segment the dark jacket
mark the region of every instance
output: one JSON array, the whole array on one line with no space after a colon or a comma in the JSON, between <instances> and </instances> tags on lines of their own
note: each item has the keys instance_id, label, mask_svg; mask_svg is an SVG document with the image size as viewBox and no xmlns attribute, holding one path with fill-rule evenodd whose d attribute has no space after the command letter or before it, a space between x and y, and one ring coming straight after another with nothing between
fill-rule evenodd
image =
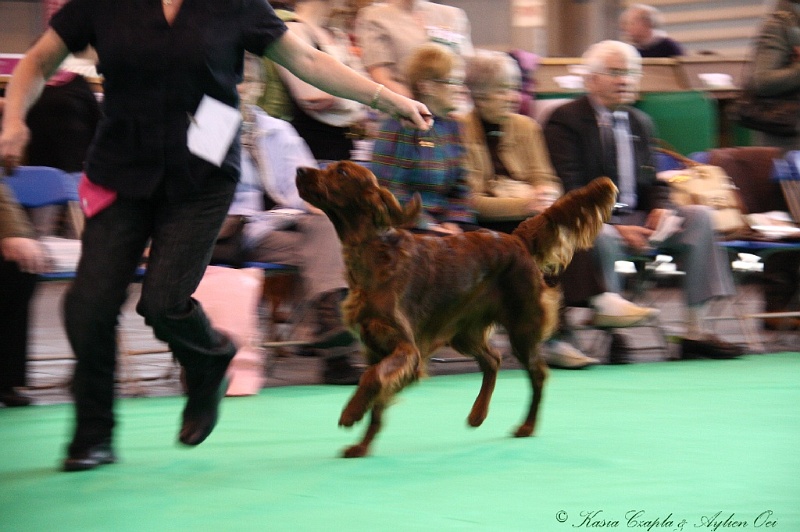
<instances>
[{"instance_id":1,"label":"dark jacket","mask_svg":"<svg viewBox=\"0 0 800 532\"><path fill-rule=\"evenodd\" d=\"M601 135L594 108L586 95L556 108L546 124L544 132L552 163L557 175L561 178L566 192L585 185L597 177L608 176L618 185L619 181L615 164L608 164L609 157L604 156L601 140ZM638 202L637 210L649 211L655 208L670 206L667 185L658 181L656 177L652 147L654 135L654 127L650 118L640 110L630 107L625 107L629 114L629 122L633 138Z\"/></svg>"}]
</instances>

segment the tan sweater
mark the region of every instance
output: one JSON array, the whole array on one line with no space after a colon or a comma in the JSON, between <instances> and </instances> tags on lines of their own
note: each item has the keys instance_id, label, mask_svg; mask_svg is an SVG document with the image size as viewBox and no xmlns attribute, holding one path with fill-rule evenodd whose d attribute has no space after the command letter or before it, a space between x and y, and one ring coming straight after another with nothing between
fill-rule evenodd
<instances>
[{"instance_id":1,"label":"tan sweater","mask_svg":"<svg viewBox=\"0 0 800 532\"><path fill-rule=\"evenodd\" d=\"M498 178L494 174L494 168L482 125L476 110L461 120L463 124L463 139L466 149L466 166L469 183L473 193L474 206L478 213L478 220L514 220L526 218L532 214L527 207L531 200L525 198L503 197L492 190ZM510 175L506 177L535 186L548 183L554 184L563 191L560 180L556 175L551 164L541 128L531 117L514 114L502 125L502 135L499 145L499 156Z\"/></svg>"},{"instance_id":2,"label":"tan sweater","mask_svg":"<svg viewBox=\"0 0 800 532\"><path fill-rule=\"evenodd\" d=\"M0 181L0 240L10 237L18 237L35 238L35 232L25 213L18 204L7 186Z\"/></svg>"}]
</instances>

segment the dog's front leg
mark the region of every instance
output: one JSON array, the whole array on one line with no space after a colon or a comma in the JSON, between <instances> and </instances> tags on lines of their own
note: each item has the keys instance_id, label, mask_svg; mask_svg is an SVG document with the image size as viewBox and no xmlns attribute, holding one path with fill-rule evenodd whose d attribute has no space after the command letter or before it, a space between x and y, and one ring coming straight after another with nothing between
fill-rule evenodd
<instances>
[{"instance_id":1,"label":"dog's front leg","mask_svg":"<svg viewBox=\"0 0 800 532\"><path fill-rule=\"evenodd\" d=\"M400 342L391 354L376 364L369 367L361 377L357 390L344 409L340 417L339 425L349 427L361 420L367 411L380 395L382 403L387 403L389 398L406 385L418 378L420 359L420 353L414 345L408 342Z\"/></svg>"},{"instance_id":2,"label":"dog's front leg","mask_svg":"<svg viewBox=\"0 0 800 532\"><path fill-rule=\"evenodd\" d=\"M382 424L382 415L386 405L376 400L371 410L370 417L370 421L366 431L361 441L357 444L351 446L345 449L342 456L346 458L353 458L362 457L368 454L369 447L374 438L381 428Z\"/></svg>"}]
</instances>

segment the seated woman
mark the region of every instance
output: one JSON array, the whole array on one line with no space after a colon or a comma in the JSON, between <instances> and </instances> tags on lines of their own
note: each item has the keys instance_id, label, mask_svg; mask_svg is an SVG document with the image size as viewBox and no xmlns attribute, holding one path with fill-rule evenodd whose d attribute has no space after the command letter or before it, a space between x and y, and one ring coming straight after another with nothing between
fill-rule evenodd
<instances>
[{"instance_id":1,"label":"seated woman","mask_svg":"<svg viewBox=\"0 0 800 532\"><path fill-rule=\"evenodd\" d=\"M551 204L562 192L561 184L551 165L541 128L532 118L515 113L519 108L521 75L517 62L506 53L480 50L467 62L466 83L474 104L473 112L463 118L463 139L467 152L466 165L479 225L504 232L510 232L523 220L539 212Z\"/></svg>"},{"instance_id":2,"label":"seated woman","mask_svg":"<svg viewBox=\"0 0 800 532\"><path fill-rule=\"evenodd\" d=\"M383 122L377 133L372 160L372 169L382 185L391 190L401 203L406 203L415 192L421 194L423 211L418 224L419 230L458 234L465 229L474 228L475 219L470 202L470 194L462 164L463 154L458 122L450 116L463 101L462 91L463 69L461 60L446 47L433 43L427 43L418 47L410 56L406 68L406 75L414 97L425 104L435 117L433 127L423 134L406 127L396 119L390 118Z\"/></svg>"}]
</instances>

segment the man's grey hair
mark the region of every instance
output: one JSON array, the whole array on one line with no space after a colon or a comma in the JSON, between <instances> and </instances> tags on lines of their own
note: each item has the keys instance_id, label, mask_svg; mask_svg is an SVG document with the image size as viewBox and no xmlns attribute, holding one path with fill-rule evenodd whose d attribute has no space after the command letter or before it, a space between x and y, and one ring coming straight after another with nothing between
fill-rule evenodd
<instances>
[{"instance_id":1,"label":"man's grey hair","mask_svg":"<svg viewBox=\"0 0 800 532\"><path fill-rule=\"evenodd\" d=\"M582 56L582 62L584 66L586 74L597 73L602 73L607 69L606 62L610 56L619 54L626 58L626 65L629 70L641 72L642 59L636 48L629 44L620 41L612 40L604 40L590 46Z\"/></svg>"},{"instance_id":2,"label":"man's grey hair","mask_svg":"<svg viewBox=\"0 0 800 532\"><path fill-rule=\"evenodd\" d=\"M651 28L655 30L658 30L662 28L664 23L664 18L661 12L657 8L645 4L637 3L629 6L626 11L626 14L634 14L639 17Z\"/></svg>"}]
</instances>

